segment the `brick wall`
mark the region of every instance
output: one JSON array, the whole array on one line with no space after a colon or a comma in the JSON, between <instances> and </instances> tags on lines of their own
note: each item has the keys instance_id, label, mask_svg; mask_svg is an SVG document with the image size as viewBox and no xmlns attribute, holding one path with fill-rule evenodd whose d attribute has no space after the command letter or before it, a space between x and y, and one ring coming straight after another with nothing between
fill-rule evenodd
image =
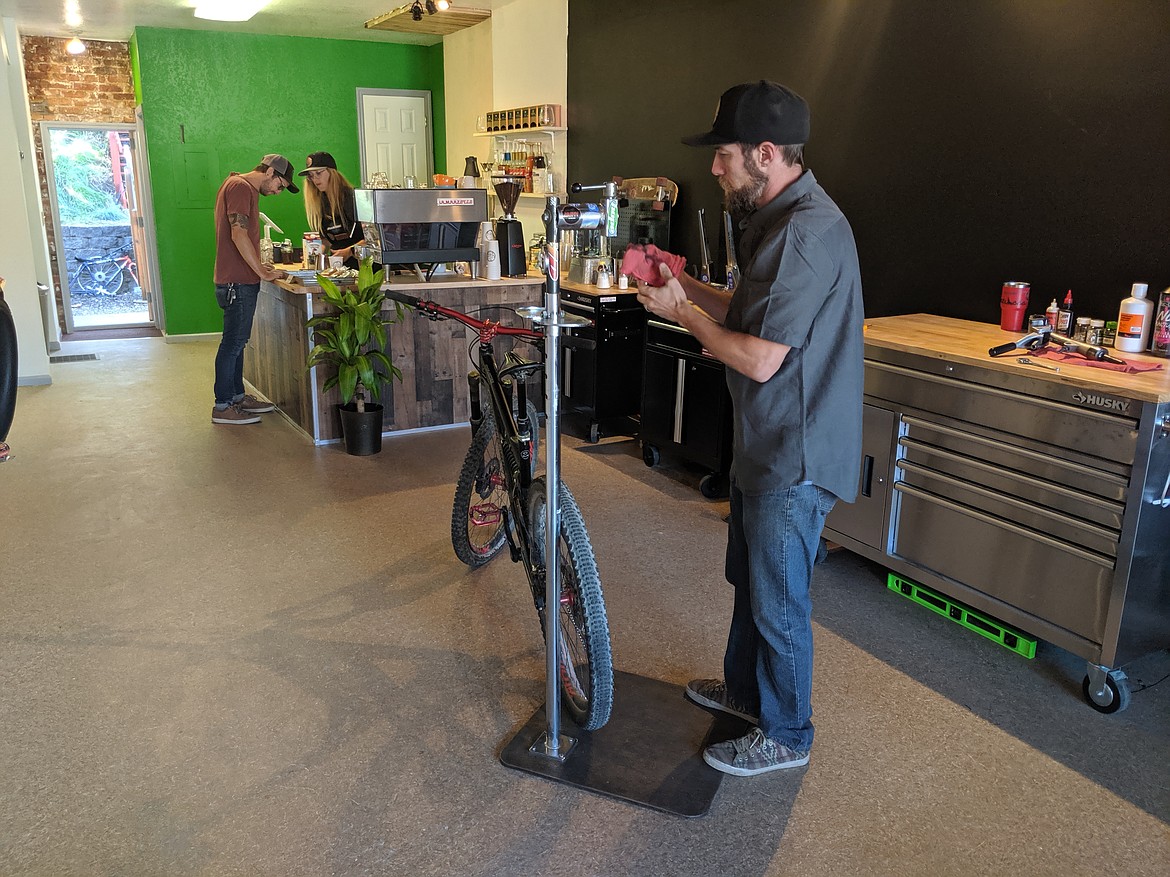
<instances>
[{"instance_id":1,"label":"brick wall","mask_svg":"<svg viewBox=\"0 0 1170 877\"><path fill-rule=\"evenodd\" d=\"M57 288L58 318L63 330L62 296L57 275L56 253L58 249L52 226L45 163L38 121L124 124L131 130L135 122L135 105L128 42L87 41L87 52L76 56L66 53L64 38L23 36L21 41L42 191L42 209L49 241L54 284Z\"/></svg>"}]
</instances>

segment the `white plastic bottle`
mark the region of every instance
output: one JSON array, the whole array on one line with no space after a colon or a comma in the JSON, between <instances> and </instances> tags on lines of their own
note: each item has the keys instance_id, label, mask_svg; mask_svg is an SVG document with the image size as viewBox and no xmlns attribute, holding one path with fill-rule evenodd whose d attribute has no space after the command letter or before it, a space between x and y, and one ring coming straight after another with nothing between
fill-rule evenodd
<instances>
[{"instance_id":1,"label":"white plastic bottle","mask_svg":"<svg viewBox=\"0 0 1170 877\"><path fill-rule=\"evenodd\" d=\"M1130 296L1122 300L1119 311L1115 348L1124 352L1144 352L1149 342L1154 307L1153 302L1146 298L1148 287L1146 283L1135 283L1132 287Z\"/></svg>"}]
</instances>

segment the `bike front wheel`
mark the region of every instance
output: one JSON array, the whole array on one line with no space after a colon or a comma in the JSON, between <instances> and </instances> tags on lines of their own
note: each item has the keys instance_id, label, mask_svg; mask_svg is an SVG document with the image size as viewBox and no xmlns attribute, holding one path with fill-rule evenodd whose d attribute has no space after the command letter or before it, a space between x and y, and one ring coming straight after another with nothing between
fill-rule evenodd
<instances>
[{"instance_id":1,"label":"bike front wheel","mask_svg":"<svg viewBox=\"0 0 1170 877\"><path fill-rule=\"evenodd\" d=\"M559 493L560 527L558 550L559 588L559 633L557 645L558 663L563 702L580 729L592 731L602 727L609 721L613 700L613 672L610 636L601 584L592 547L580 512L570 490L561 482ZM529 529L533 562L539 572L545 570L545 517L547 501L546 480L539 477L530 486L528 505ZM546 613L540 611L541 630L547 643Z\"/></svg>"},{"instance_id":2,"label":"bike front wheel","mask_svg":"<svg viewBox=\"0 0 1170 877\"><path fill-rule=\"evenodd\" d=\"M121 264L114 263L92 263L86 262L81 265L75 275L75 279L80 290L85 292L107 296L114 296L119 292L124 284L124 278Z\"/></svg>"},{"instance_id":3,"label":"bike front wheel","mask_svg":"<svg viewBox=\"0 0 1170 877\"><path fill-rule=\"evenodd\" d=\"M459 560L473 569L490 562L503 548L507 540L505 516L509 507L509 494L497 437L497 429L491 414L485 411L484 418L474 433L458 479L454 499L451 530L453 548Z\"/></svg>"}]
</instances>

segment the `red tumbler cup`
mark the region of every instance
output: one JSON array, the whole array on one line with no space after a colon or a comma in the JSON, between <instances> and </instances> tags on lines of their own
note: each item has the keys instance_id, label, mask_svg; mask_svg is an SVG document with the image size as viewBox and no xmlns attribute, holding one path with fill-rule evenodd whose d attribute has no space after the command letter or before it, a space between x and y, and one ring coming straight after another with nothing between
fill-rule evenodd
<instances>
[{"instance_id":1,"label":"red tumbler cup","mask_svg":"<svg viewBox=\"0 0 1170 877\"><path fill-rule=\"evenodd\" d=\"M1001 313L1000 328L1005 331L1018 332L1022 330L1029 297L1030 284L1024 282L1010 281L1003 284L1001 295Z\"/></svg>"}]
</instances>

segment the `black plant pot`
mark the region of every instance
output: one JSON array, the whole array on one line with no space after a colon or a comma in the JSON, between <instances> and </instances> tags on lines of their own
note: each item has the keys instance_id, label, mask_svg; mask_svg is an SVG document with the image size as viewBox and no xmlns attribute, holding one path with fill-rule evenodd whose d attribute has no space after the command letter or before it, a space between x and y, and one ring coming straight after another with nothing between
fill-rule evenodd
<instances>
[{"instance_id":1,"label":"black plant pot","mask_svg":"<svg viewBox=\"0 0 1170 877\"><path fill-rule=\"evenodd\" d=\"M366 403L364 412L357 412L356 403L351 403L339 406L344 444L347 453L354 455L370 455L380 452L382 447L383 405L375 403Z\"/></svg>"}]
</instances>

